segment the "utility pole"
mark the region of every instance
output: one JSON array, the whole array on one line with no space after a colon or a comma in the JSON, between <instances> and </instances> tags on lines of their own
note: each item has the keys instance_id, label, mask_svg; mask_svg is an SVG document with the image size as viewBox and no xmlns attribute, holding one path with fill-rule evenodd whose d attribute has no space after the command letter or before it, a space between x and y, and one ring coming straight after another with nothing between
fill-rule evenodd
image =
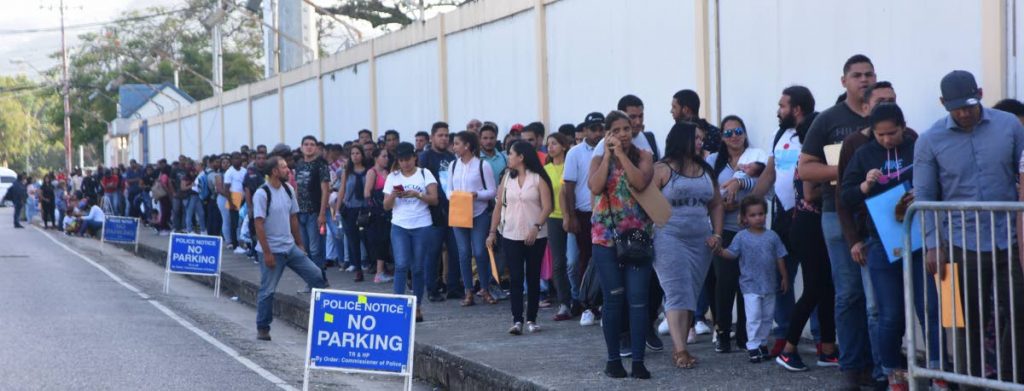
<instances>
[{"instance_id":1,"label":"utility pole","mask_svg":"<svg viewBox=\"0 0 1024 391\"><path fill-rule=\"evenodd\" d=\"M72 168L72 141L70 121L70 117L71 109L69 97L68 62L66 48L64 22L64 1L60 0L61 34L61 41L63 84L64 127L65 164L65 171L70 173Z\"/></svg>"},{"instance_id":2,"label":"utility pole","mask_svg":"<svg viewBox=\"0 0 1024 391\"><path fill-rule=\"evenodd\" d=\"M214 95L220 95L223 91L223 58L222 35L221 23L219 22L212 27L213 53L213 70L212 74L214 83L213 87ZM223 13L223 0L218 0L214 13Z\"/></svg>"}]
</instances>

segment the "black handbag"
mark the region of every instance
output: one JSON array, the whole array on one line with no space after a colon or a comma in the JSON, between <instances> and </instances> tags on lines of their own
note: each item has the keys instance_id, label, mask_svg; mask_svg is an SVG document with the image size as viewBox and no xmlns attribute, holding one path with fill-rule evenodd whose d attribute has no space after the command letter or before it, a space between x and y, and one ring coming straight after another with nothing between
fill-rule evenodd
<instances>
[{"instance_id":1,"label":"black handbag","mask_svg":"<svg viewBox=\"0 0 1024 391\"><path fill-rule=\"evenodd\" d=\"M650 262L653 259L654 253L653 241L650 235L646 230L633 228L621 233L616 230L617 224L614 218L614 214L609 210L609 216L612 221L611 228L618 262L622 265L627 266L640 266ZM612 193L606 191L605 197L610 198Z\"/></svg>"}]
</instances>

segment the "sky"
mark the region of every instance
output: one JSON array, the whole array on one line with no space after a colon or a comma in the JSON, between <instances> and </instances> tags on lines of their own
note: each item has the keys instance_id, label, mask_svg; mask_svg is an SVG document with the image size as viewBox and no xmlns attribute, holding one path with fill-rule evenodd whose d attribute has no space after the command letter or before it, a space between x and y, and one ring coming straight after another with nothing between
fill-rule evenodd
<instances>
[{"instance_id":1,"label":"sky","mask_svg":"<svg viewBox=\"0 0 1024 391\"><path fill-rule=\"evenodd\" d=\"M16 0L4 2L4 12L0 13L0 68L0 75L10 76L17 74L24 74L36 80L42 79L32 68L26 65L11 64L15 60L23 60L41 71L61 63L59 58L49 58L53 54L60 51L60 17L59 8L60 0ZM183 5L185 0L65 0L65 26L111 21L118 18L122 12L134 9L142 10L152 6L170 6ZM67 29L66 36L69 49L78 44L77 35L86 32L98 32L102 27ZM41 29L51 28L57 31L13 34L11 30Z\"/></svg>"},{"instance_id":2,"label":"sky","mask_svg":"<svg viewBox=\"0 0 1024 391\"><path fill-rule=\"evenodd\" d=\"M0 75L8 76L24 74L35 80L44 80L33 68L44 70L60 64L60 58L50 56L60 51L60 25L59 0L2 0L4 4L4 11L0 13ZM144 10L149 7L160 6L171 8L178 8L186 5L186 0L64 0L66 26L106 22L117 19L123 12L131 10ZM74 28L65 30L69 51L78 44L77 35L87 32L97 32L101 30L101 25L87 28ZM25 33L16 33L28 29L52 29L55 31ZM355 24L357 28L373 35L368 25ZM325 5L333 4L334 0L314 0L316 4ZM332 49L339 46L329 41L324 41L328 48ZM19 59L29 64L12 64ZM437 12L428 12L428 18Z\"/></svg>"}]
</instances>

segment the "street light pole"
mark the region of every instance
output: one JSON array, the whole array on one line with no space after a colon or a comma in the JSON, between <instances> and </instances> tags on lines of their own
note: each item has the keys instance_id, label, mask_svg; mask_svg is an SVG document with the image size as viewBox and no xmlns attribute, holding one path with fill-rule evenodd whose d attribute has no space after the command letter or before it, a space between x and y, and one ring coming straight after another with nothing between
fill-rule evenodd
<instances>
[{"instance_id":1,"label":"street light pole","mask_svg":"<svg viewBox=\"0 0 1024 391\"><path fill-rule=\"evenodd\" d=\"M64 21L64 1L60 0L60 6L61 28L61 41L63 84L64 127L65 164L65 172L70 173L72 169L72 142L70 120L71 109L69 95L68 63L65 38Z\"/></svg>"}]
</instances>

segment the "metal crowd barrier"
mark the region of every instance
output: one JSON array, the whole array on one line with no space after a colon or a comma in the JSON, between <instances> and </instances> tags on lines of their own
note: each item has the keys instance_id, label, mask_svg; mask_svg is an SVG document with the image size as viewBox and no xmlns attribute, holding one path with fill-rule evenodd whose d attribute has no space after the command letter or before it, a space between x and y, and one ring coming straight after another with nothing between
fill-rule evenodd
<instances>
[{"instance_id":1,"label":"metal crowd barrier","mask_svg":"<svg viewBox=\"0 0 1024 391\"><path fill-rule=\"evenodd\" d=\"M912 261L903 250L904 309L906 326L905 339L908 361L908 379L911 390L918 389L918 381L939 380L960 385L960 389L979 388L1001 390L1024 390L1024 288L1024 281L1016 240L1018 213L1024 212L1024 202L921 202L910 205L903 222L903 249L912 249L912 232L917 231L924 248L939 248L945 252L948 263L939 262L939 269L948 264L945 280L938 281L927 270L927 261L923 251L913 254L923 262ZM929 289L914 289L914 273L923 273L924 282L931 278L936 284L934 297L923 300L925 322L919 322L915 312L915 294L930 295ZM928 220L937 221L935 238L929 242L925 231ZM937 321L928 322L930 310L938 312ZM997 243L1005 237L1006 249L999 249ZM938 343L929 343L929 337L937 337ZM980 251L990 247L990 252Z\"/></svg>"}]
</instances>

